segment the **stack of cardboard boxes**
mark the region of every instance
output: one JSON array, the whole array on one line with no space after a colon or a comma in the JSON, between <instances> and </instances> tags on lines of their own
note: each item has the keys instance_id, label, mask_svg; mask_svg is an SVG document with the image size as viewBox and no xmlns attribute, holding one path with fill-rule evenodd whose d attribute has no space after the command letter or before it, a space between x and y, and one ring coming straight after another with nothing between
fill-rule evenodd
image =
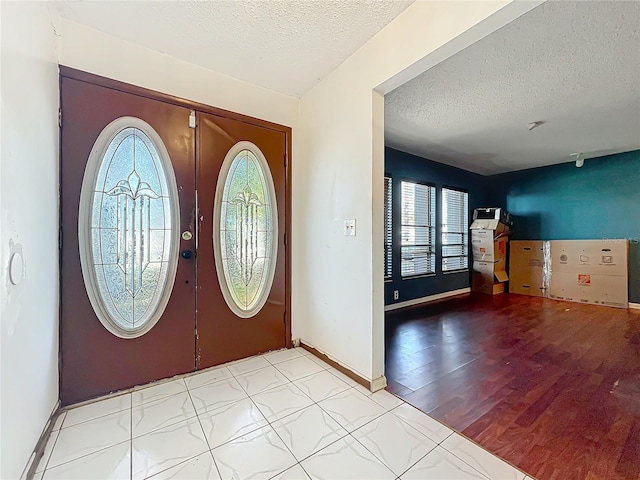
<instances>
[{"instance_id":1,"label":"stack of cardboard boxes","mask_svg":"<svg viewBox=\"0 0 640 480\"><path fill-rule=\"evenodd\" d=\"M604 239L600 240L511 241L510 267L510 293L548 297L552 299L624 308L628 308L628 239Z\"/></svg>"},{"instance_id":2,"label":"stack of cardboard boxes","mask_svg":"<svg viewBox=\"0 0 640 480\"><path fill-rule=\"evenodd\" d=\"M502 208L482 208L474 210L474 220L471 226L471 237L473 261L472 290L478 292L494 295L505 291L505 282L509 280L506 271L508 234L512 223L510 215Z\"/></svg>"},{"instance_id":3,"label":"stack of cardboard boxes","mask_svg":"<svg viewBox=\"0 0 640 480\"><path fill-rule=\"evenodd\" d=\"M494 295L504 292L508 280L510 293L550 298L560 300L609 306L628 309L628 257L629 241L624 239L535 241L531 240L516 240L509 242L508 235L512 226L511 216L502 208L475 208L471 230L471 238L473 261L472 291ZM509 263L509 276L505 271Z\"/></svg>"}]
</instances>

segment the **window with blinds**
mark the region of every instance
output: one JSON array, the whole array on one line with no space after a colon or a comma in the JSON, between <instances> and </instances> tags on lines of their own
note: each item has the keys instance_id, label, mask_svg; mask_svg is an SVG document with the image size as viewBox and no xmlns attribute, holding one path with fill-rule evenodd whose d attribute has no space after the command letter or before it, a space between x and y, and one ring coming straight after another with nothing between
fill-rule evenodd
<instances>
[{"instance_id":1,"label":"window with blinds","mask_svg":"<svg viewBox=\"0 0 640 480\"><path fill-rule=\"evenodd\" d=\"M385 177L384 180L384 255L384 267L385 271L384 278L386 280L391 279L392 275L392 240L393 234L392 223L392 179L389 177Z\"/></svg>"},{"instance_id":2,"label":"window with blinds","mask_svg":"<svg viewBox=\"0 0 640 480\"><path fill-rule=\"evenodd\" d=\"M468 263L469 259L468 250L468 193L443 187L441 204L442 212L442 271L445 272L468 269Z\"/></svg>"},{"instance_id":3,"label":"window with blinds","mask_svg":"<svg viewBox=\"0 0 640 480\"><path fill-rule=\"evenodd\" d=\"M403 181L401 185L402 206L401 233L401 276L406 277L435 273L435 251L436 199L436 188L432 186Z\"/></svg>"}]
</instances>

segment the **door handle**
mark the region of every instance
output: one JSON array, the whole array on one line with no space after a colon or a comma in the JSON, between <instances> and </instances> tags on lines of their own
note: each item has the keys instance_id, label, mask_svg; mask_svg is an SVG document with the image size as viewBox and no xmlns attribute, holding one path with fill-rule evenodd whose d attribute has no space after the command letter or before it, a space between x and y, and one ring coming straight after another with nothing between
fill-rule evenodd
<instances>
[{"instance_id":1,"label":"door handle","mask_svg":"<svg viewBox=\"0 0 640 480\"><path fill-rule=\"evenodd\" d=\"M192 258L193 254L194 253L190 250L183 250L181 253L181 257L185 259L189 259Z\"/></svg>"}]
</instances>

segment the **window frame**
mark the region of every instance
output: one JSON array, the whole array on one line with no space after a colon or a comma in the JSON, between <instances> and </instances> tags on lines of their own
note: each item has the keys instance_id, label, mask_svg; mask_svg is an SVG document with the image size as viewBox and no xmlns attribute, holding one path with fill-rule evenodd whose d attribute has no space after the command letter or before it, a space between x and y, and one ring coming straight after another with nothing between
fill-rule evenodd
<instances>
[{"instance_id":1,"label":"window frame","mask_svg":"<svg viewBox=\"0 0 640 480\"><path fill-rule=\"evenodd\" d=\"M445 185L441 186L440 221L440 266L443 274L447 274L465 272L469 271L470 252L469 245L469 211L470 195L467 189ZM446 190L459 193L466 195L466 219L463 219L463 231L459 232L444 232L445 222L445 217L444 212L445 202L444 195ZM449 270L445 270L444 262L446 258L466 258L466 267ZM445 233L462 234L463 243L459 244L453 244L445 243L444 238ZM444 255L444 249L449 246L462 246L464 254L460 255Z\"/></svg>"},{"instance_id":2,"label":"window frame","mask_svg":"<svg viewBox=\"0 0 640 480\"><path fill-rule=\"evenodd\" d=\"M384 282L391 282L393 278L393 205L393 175L385 173L384 178L385 182L384 187L384 204L383 208L384 224L384 250L383 254L384 268ZM388 190L386 180L389 180Z\"/></svg>"},{"instance_id":3,"label":"window frame","mask_svg":"<svg viewBox=\"0 0 640 480\"><path fill-rule=\"evenodd\" d=\"M270 166L264 154L257 145L248 141L239 141L229 149L224 159L218 175L214 199L213 212L213 246L217 277L225 301L230 310L239 318L251 318L258 314L267 302L274 281L278 255L278 238L279 233L278 218L278 209L275 186ZM223 200L226 191L226 182L236 158L244 149L252 153L261 167L263 172L266 192L269 198L271 210L271 232L272 240L271 244L270 261L267 271L261 282L261 291L257 299L250 308L245 308L237 302L232 293L230 285L232 280L228 263L224 261L223 252L221 248L222 243L220 239L222 230L221 225Z\"/></svg>"},{"instance_id":4,"label":"window frame","mask_svg":"<svg viewBox=\"0 0 640 480\"><path fill-rule=\"evenodd\" d=\"M438 205L437 192L437 187L435 183L412 179L413 178L402 178L400 181L400 274L402 280L407 280L425 277L435 276L437 273L436 267L437 261L437 210ZM427 222L427 225L407 224L403 224L403 205L404 201L403 192L403 183L408 183L425 187L433 190L433 196L428 189L428 194L429 200L433 199L433 207L427 211L432 218L432 223ZM405 247L428 247L428 255L432 255L432 266L431 271L424 272L407 275L403 275L402 264L402 254ZM411 227L426 227L428 233L429 243L422 244L404 245L402 237L402 230L404 226Z\"/></svg>"},{"instance_id":5,"label":"window frame","mask_svg":"<svg viewBox=\"0 0 640 480\"><path fill-rule=\"evenodd\" d=\"M180 202L177 183L172 162L163 140L151 125L138 117L124 116L115 119L103 128L95 142L88 157L82 181L78 215L78 234L80 265L88 298L99 321L111 334L123 339L133 339L143 336L155 326L163 314L171 296L177 272L180 241ZM165 247L168 251L167 272L163 285L158 284L156 288L161 288L154 307L147 320L141 326L125 329L112 315L107 306L107 297L102 291L95 266L97 258L93 245L93 233L94 195L99 172L105 160L105 155L114 138L123 130L128 128L137 129L144 133L156 149L158 160L167 184L170 210L168 230L171 231L171 244Z\"/></svg>"}]
</instances>

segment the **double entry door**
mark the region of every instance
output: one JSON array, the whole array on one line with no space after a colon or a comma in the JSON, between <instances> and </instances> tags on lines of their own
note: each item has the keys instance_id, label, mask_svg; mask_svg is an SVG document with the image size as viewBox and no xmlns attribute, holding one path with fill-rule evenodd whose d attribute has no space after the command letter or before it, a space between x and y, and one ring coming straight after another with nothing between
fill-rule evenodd
<instances>
[{"instance_id":1,"label":"double entry door","mask_svg":"<svg viewBox=\"0 0 640 480\"><path fill-rule=\"evenodd\" d=\"M61 66L61 260L60 393L63 406L108 393L290 345L288 258L285 244L288 212L287 163L291 130L285 127L195 104Z\"/></svg>"}]
</instances>

